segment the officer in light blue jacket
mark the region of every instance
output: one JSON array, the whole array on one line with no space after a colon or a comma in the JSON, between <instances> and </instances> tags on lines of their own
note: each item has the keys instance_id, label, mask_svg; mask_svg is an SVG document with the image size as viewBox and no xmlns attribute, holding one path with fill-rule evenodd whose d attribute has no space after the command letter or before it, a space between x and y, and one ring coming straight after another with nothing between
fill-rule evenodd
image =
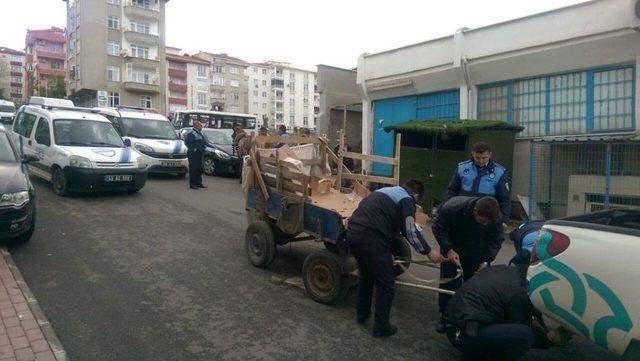
<instances>
[{"instance_id":1,"label":"officer in light blue jacket","mask_svg":"<svg viewBox=\"0 0 640 361\"><path fill-rule=\"evenodd\" d=\"M499 203L502 218L500 223L507 221L510 216L510 189L505 168L491 159L492 153L490 145L485 142L479 142L473 145L471 159L459 163L455 170L446 190L444 198L442 203L456 196L469 196L476 197L491 196L497 199Z\"/></svg>"}]
</instances>

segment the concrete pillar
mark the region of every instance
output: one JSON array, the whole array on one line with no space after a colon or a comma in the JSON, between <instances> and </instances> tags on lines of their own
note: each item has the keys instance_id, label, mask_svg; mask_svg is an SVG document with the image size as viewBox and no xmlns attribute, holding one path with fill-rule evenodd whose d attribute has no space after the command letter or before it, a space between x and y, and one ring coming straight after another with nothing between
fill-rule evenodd
<instances>
[{"instance_id":1,"label":"concrete pillar","mask_svg":"<svg viewBox=\"0 0 640 361\"><path fill-rule=\"evenodd\" d=\"M462 119L468 119L470 118L468 110L469 108L469 99L468 88L464 81L460 85L459 91L460 95L460 114L459 118Z\"/></svg>"},{"instance_id":2,"label":"concrete pillar","mask_svg":"<svg viewBox=\"0 0 640 361\"><path fill-rule=\"evenodd\" d=\"M372 102L368 100L363 99L362 106L362 154L372 154L373 128L373 115ZM369 174L371 170L371 163L367 161L363 161L362 168Z\"/></svg>"},{"instance_id":3,"label":"concrete pillar","mask_svg":"<svg viewBox=\"0 0 640 361\"><path fill-rule=\"evenodd\" d=\"M636 76L635 83L635 119L635 123L636 134L640 134L640 105L639 107L640 101L640 48L636 49L635 76Z\"/></svg>"}]
</instances>

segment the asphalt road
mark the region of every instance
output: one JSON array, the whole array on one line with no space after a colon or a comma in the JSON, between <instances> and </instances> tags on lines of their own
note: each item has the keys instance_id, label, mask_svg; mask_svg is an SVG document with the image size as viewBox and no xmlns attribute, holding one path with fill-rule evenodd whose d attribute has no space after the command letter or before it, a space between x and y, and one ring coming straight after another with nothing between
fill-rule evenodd
<instances>
[{"instance_id":1,"label":"asphalt road","mask_svg":"<svg viewBox=\"0 0 640 361\"><path fill-rule=\"evenodd\" d=\"M369 328L355 324L355 293L352 289L342 302L334 306L321 305L310 300L301 289L282 283L278 279L299 275L305 255L322 246L309 241L279 248L276 260L270 269L257 269L250 265L244 252L243 239L246 226L242 195L237 179L206 177L207 190L189 191L187 180L163 177L151 179L138 195L116 194L60 198L54 195L49 184L35 179L37 190L37 229L30 243L10 249L15 261L63 344L71 360L300 360L456 360L460 357L443 336L433 331L437 318L436 295L427 291L398 287L391 319L400 329L396 336L383 340L371 337ZM525 360L606 360L610 354L579 340L562 349L529 352Z\"/></svg>"}]
</instances>

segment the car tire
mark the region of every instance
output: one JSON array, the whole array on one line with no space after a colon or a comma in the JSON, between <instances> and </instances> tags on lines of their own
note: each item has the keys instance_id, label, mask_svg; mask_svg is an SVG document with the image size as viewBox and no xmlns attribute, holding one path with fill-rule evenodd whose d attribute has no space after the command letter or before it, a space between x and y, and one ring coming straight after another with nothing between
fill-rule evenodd
<instances>
[{"instance_id":1,"label":"car tire","mask_svg":"<svg viewBox=\"0 0 640 361\"><path fill-rule=\"evenodd\" d=\"M203 172L207 175L212 176L216 175L216 168L214 159L210 157L208 157L203 160L202 166Z\"/></svg>"},{"instance_id":2,"label":"car tire","mask_svg":"<svg viewBox=\"0 0 640 361\"><path fill-rule=\"evenodd\" d=\"M275 257L276 251L276 244L274 235L272 230L268 223L263 221L258 221L250 224L247 229L245 236L245 249L250 262L255 266L261 268L266 267L271 264Z\"/></svg>"},{"instance_id":3,"label":"car tire","mask_svg":"<svg viewBox=\"0 0 640 361\"><path fill-rule=\"evenodd\" d=\"M61 168L56 167L53 172L52 177L52 185L54 193L59 196L65 196L69 195L68 180L66 176Z\"/></svg>"},{"instance_id":4,"label":"car tire","mask_svg":"<svg viewBox=\"0 0 640 361\"><path fill-rule=\"evenodd\" d=\"M344 259L338 255L326 250L320 250L308 256L304 262L302 272L302 277L306 292L309 297L315 301L324 304L332 304L339 300L345 295L348 290L347 281L347 275L343 271Z\"/></svg>"}]
</instances>

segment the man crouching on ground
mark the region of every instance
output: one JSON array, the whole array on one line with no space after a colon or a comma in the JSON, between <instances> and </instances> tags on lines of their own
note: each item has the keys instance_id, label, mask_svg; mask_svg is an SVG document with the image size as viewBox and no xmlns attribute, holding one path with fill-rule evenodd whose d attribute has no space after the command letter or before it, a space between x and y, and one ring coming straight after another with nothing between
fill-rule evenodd
<instances>
[{"instance_id":1,"label":"man crouching on ground","mask_svg":"<svg viewBox=\"0 0 640 361\"><path fill-rule=\"evenodd\" d=\"M373 337L380 337L391 336L397 332L397 327L389 323L389 316L394 294L395 279L391 246L394 238L399 232L403 234L415 250L433 262L442 262L445 258L436 250L432 250L415 226L416 200L423 194L424 190L423 184L416 180L408 180L404 186L388 187L377 190L362 200L350 219L347 228L346 238L350 248L358 263L359 271L358 299L356 321L361 324L365 323L370 316L373 289L374 283L377 289L376 296L375 315L373 333Z\"/></svg>"}]
</instances>

